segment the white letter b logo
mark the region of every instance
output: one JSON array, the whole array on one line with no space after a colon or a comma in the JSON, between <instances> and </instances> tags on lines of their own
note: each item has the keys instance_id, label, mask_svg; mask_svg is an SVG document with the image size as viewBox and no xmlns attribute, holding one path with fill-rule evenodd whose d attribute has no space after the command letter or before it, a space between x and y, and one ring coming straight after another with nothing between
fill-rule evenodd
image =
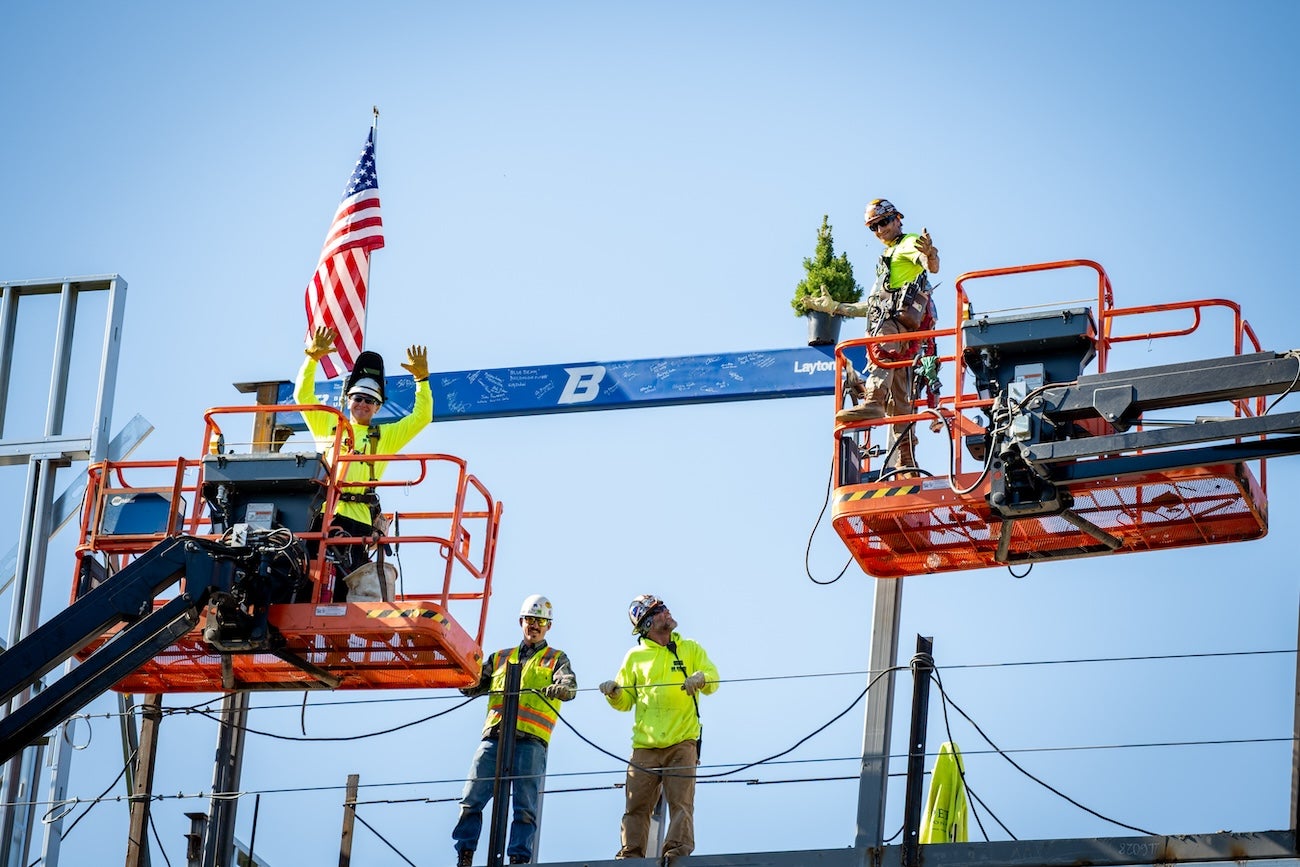
<instances>
[{"instance_id":1,"label":"white letter b logo","mask_svg":"<svg viewBox=\"0 0 1300 867\"><path fill-rule=\"evenodd\" d=\"M599 385L605 374L605 367L599 365L564 368L570 376L558 401L559 405L587 402L594 400L599 392Z\"/></svg>"}]
</instances>

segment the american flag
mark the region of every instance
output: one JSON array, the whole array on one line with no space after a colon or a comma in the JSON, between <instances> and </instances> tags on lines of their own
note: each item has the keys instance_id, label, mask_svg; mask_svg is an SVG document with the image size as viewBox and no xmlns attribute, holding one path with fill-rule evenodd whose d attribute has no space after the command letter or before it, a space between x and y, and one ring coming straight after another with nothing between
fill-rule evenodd
<instances>
[{"instance_id":1,"label":"american flag","mask_svg":"<svg viewBox=\"0 0 1300 867\"><path fill-rule=\"evenodd\" d=\"M374 132L372 128L347 185L328 232L315 273L306 290L307 338L320 326L330 327L338 333L335 352L321 359L321 367L329 379L351 370L355 358L362 350L366 307L370 252L384 246L374 149Z\"/></svg>"}]
</instances>

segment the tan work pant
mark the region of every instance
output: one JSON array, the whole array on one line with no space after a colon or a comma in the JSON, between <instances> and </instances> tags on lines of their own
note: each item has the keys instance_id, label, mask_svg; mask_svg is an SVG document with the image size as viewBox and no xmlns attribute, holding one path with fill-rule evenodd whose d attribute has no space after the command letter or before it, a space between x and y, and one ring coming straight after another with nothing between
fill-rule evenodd
<instances>
[{"instance_id":1,"label":"tan work pant","mask_svg":"<svg viewBox=\"0 0 1300 867\"><path fill-rule=\"evenodd\" d=\"M690 855L694 848L693 811L696 767L698 763L697 743L693 739L664 748L634 748L627 772L625 785L626 805L621 827L621 849L615 857L620 859L645 857L652 811L662 790L668 803L669 823L662 854L675 857ZM662 773L640 769L660 769Z\"/></svg>"},{"instance_id":2,"label":"tan work pant","mask_svg":"<svg viewBox=\"0 0 1300 867\"><path fill-rule=\"evenodd\" d=\"M884 368L877 367L868 362L864 387L864 403L879 405L887 416L910 415L915 411L912 395L912 367ZM893 467L906 467L914 465L914 446L916 438L908 423L891 425L890 446L899 436L903 438L889 465ZM882 323L875 334L881 335L897 334L904 330L895 320L889 319ZM876 344L875 350L898 351L905 346L901 343Z\"/></svg>"}]
</instances>

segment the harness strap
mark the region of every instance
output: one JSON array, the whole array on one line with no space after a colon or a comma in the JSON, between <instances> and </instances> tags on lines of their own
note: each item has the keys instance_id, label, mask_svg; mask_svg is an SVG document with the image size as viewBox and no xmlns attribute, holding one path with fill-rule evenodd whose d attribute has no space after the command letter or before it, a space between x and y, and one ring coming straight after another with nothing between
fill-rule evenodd
<instances>
[{"instance_id":1,"label":"harness strap","mask_svg":"<svg viewBox=\"0 0 1300 867\"><path fill-rule=\"evenodd\" d=\"M697 764L699 763L702 752L703 731L702 720L699 708L698 696L692 694L690 697L692 700L699 727L699 734L697 738ZM686 667L677 652L677 646L675 641L670 640L665 646L672 654L677 663L681 664L681 668L684 672ZM690 677L689 672L685 676Z\"/></svg>"}]
</instances>

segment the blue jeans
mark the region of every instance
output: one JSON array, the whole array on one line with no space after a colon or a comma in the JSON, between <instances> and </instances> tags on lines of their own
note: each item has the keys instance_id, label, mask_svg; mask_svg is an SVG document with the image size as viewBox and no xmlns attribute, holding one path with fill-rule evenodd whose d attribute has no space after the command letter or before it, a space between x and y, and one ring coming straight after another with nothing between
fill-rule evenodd
<instances>
[{"instance_id":1,"label":"blue jeans","mask_svg":"<svg viewBox=\"0 0 1300 867\"><path fill-rule=\"evenodd\" d=\"M531 861L537 831L537 814L539 795L546 768L547 748L545 744L530 738L516 740L511 773L513 816L510 826L506 856L521 856ZM498 739L484 739L480 743L472 762L470 773L461 801L460 817L452 832L456 851L474 851L477 847L483 823L482 810L492 798L497 759Z\"/></svg>"}]
</instances>

